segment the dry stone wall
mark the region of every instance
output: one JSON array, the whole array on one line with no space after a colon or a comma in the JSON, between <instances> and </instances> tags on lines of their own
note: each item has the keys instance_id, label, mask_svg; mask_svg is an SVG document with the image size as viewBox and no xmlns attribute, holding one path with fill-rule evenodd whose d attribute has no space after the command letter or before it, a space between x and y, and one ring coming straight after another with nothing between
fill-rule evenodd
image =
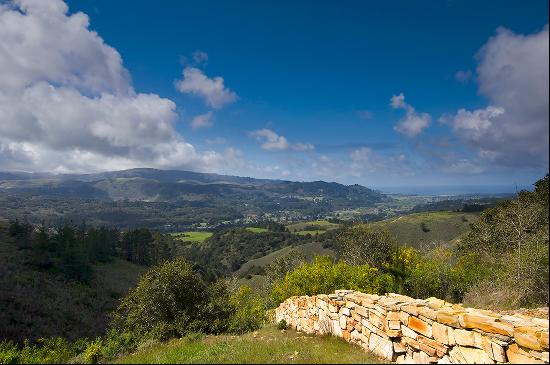
<instances>
[{"instance_id":1,"label":"dry stone wall","mask_svg":"<svg viewBox=\"0 0 550 365\"><path fill-rule=\"evenodd\" d=\"M396 294L389 294L381 296L346 290L340 290L332 294L289 298L276 309L276 322L284 320L291 328L308 333L321 334L330 334L340 337L384 358L399 363L438 363L442 364L483 363L549 363L549 329L548 320L520 315L502 315L486 310L467 308L435 298L422 300Z\"/></svg>"}]
</instances>

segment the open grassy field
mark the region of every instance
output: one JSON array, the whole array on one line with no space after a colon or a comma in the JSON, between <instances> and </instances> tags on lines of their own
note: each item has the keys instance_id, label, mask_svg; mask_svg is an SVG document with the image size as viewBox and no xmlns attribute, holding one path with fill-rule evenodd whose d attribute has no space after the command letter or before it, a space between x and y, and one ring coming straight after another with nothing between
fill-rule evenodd
<instances>
[{"instance_id":1,"label":"open grassy field","mask_svg":"<svg viewBox=\"0 0 550 365\"><path fill-rule=\"evenodd\" d=\"M197 337L197 336L173 340L165 344L158 344L140 350L134 354L117 359L117 363L247 363L383 363L383 361L372 354L364 351L358 346L350 344L339 338L331 336L319 336L309 335L290 330L278 330L274 325L269 325L258 331L238 336L226 335Z\"/></svg>"},{"instance_id":2,"label":"open grassy field","mask_svg":"<svg viewBox=\"0 0 550 365\"><path fill-rule=\"evenodd\" d=\"M314 235L318 233L322 233L328 230L337 228L341 225L334 223L329 222L326 220L312 220L314 221L309 221L291 224L286 226L289 231L293 233L306 235L304 234L309 234L307 233Z\"/></svg>"},{"instance_id":3,"label":"open grassy field","mask_svg":"<svg viewBox=\"0 0 550 365\"><path fill-rule=\"evenodd\" d=\"M170 234L175 238L185 242L193 242L200 243L211 237L213 233L212 232L202 231L188 231L184 232L180 232L172 233Z\"/></svg>"},{"instance_id":4,"label":"open grassy field","mask_svg":"<svg viewBox=\"0 0 550 365\"><path fill-rule=\"evenodd\" d=\"M107 263L94 265L94 284L107 290L112 293L116 293L116 295L121 297L127 294L130 288L135 287L140 277L147 271L147 267L137 265L125 260L117 259Z\"/></svg>"},{"instance_id":5,"label":"open grassy field","mask_svg":"<svg viewBox=\"0 0 550 365\"><path fill-rule=\"evenodd\" d=\"M265 228L255 227L246 227L246 231L247 230L254 233L261 233L266 232L269 230Z\"/></svg>"},{"instance_id":6,"label":"open grassy field","mask_svg":"<svg viewBox=\"0 0 550 365\"><path fill-rule=\"evenodd\" d=\"M332 249L323 248L322 243L314 242L310 242L302 245L285 247L276 251L270 253L264 256L254 259L250 260L242 265L240 269L237 272L237 274L246 272L251 266L263 267L269 264L274 260L287 254L293 250L302 254L308 259L312 258L316 255L323 255L334 256L334 251L330 250Z\"/></svg>"},{"instance_id":7,"label":"open grassy field","mask_svg":"<svg viewBox=\"0 0 550 365\"><path fill-rule=\"evenodd\" d=\"M373 223L374 226L383 226L387 228L398 241L400 244L412 246L418 248L422 246L436 242L451 242L468 231L470 223L474 222L478 217L478 213L449 212L440 211L436 212L425 212L412 214Z\"/></svg>"}]
</instances>

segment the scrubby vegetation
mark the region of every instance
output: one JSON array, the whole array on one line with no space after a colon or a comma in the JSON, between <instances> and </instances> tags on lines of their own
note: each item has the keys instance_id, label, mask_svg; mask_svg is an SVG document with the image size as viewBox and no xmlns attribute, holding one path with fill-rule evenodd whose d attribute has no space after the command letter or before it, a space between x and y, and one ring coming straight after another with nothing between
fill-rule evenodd
<instances>
[{"instance_id":1,"label":"scrubby vegetation","mask_svg":"<svg viewBox=\"0 0 550 365\"><path fill-rule=\"evenodd\" d=\"M346 288L361 291L367 293L383 293L388 291L392 286L392 279L390 275L378 272L378 269L365 265L350 265L343 262L335 263L329 257L317 257L312 264L303 263L294 270L286 274L283 279L276 281L273 286L270 299L275 306L287 298L298 295L311 295L323 293L330 293L339 288Z\"/></svg>"},{"instance_id":2,"label":"scrubby vegetation","mask_svg":"<svg viewBox=\"0 0 550 365\"><path fill-rule=\"evenodd\" d=\"M516 199L498 202L495 206L483 212L478 220L471 224L471 230L453 246L446 245L420 251L412 247L399 247L387 230L361 223L348 228L339 237L340 258L357 269L348 271L343 266L341 270L352 275L346 279L349 285L340 286L356 290L356 285L364 285L366 293L382 289L422 298L433 296L478 307L507 309L523 306L548 306L549 284L548 229L548 175L543 179L537 181L533 192L521 191ZM323 272L326 278L324 292L330 292L333 288L328 284L334 279L330 274L330 265L341 265L319 260L312 265L304 264L274 283L271 296L279 302L293 295L315 294L317 272ZM370 267L371 276L362 280L359 267ZM367 287L367 283L372 284L377 280L386 284L381 287ZM389 274L393 280L386 280L382 277Z\"/></svg>"}]
</instances>

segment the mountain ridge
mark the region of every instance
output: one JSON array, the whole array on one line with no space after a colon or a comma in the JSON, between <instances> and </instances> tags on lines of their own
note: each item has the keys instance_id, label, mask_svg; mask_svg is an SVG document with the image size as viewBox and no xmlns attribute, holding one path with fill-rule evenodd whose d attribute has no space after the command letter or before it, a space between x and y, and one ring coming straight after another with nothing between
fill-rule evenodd
<instances>
[{"instance_id":1,"label":"mountain ridge","mask_svg":"<svg viewBox=\"0 0 550 365\"><path fill-rule=\"evenodd\" d=\"M317 181L305 182L244 177L178 170L161 170L144 168L88 174L60 174L0 173L0 203L6 207L4 215L11 219L19 214L34 216L34 221L44 217L48 221L56 221L69 215L75 220L83 219L101 224L107 223L106 216L129 214L132 222L158 227L164 224L183 224L187 226L198 221L216 225L226 221L279 217L283 219L318 218L338 210L372 206L392 199L381 193L360 185L345 185L334 182ZM148 205L138 207L134 203L143 203ZM90 217L89 209L96 212ZM91 205L88 200L97 203ZM142 220L145 214L147 222Z\"/></svg>"}]
</instances>

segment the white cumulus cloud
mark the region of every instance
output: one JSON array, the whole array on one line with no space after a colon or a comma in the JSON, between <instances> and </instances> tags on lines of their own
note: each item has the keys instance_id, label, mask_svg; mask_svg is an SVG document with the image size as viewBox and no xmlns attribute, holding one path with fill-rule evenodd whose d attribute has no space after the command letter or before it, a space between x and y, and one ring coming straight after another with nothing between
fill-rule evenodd
<instances>
[{"instance_id":1,"label":"white cumulus cloud","mask_svg":"<svg viewBox=\"0 0 550 365\"><path fill-rule=\"evenodd\" d=\"M210 151L201 154L174 129L177 118L175 102L154 94L137 93L133 88L130 75L123 65L121 55L95 32L89 29L89 17L81 12L69 15L67 6L62 0L18 0L0 3L0 166L4 169L33 171L84 172L146 166L166 168L190 168L210 170L241 163L242 157L235 151L222 154Z\"/></svg>"},{"instance_id":2,"label":"white cumulus cloud","mask_svg":"<svg viewBox=\"0 0 550 365\"><path fill-rule=\"evenodd\" d=\"M224 84L224 79L218 76L211 78L204 74L202 70L194 67L185 67L183 71L183 79L175 82L176 89L183 93L188 93L203 98L207 105L216 109L220 108L227 104L235 102L238 98L237 94L229 89Z\"/></svg>"},{"instance_id":3,"label":"white cumulus cloud","mask_svg":"<svg viewBox=\"0 0 550 365\"><path fill-rule=\"evenodd\" d=\"M262 142L261 147L266 150L285 150L289 149L290 145L285 137L279 135L273 131L269 129L263 129L257 130L249 133L250 136Z\"/></svg>"},{"instance_id":4,"label":"white cumulus cloud","mask_svg":"<svg viewBox=\"0 0 550 365\"><path fill-rule=\"evenodd\" d=\"M392 96L391 103L392 108L397 109L406 109L406 116L400 120L394 128L398 132L412 138L419 134L431 124L431 116L426 113L419 113L410 105L405 102L405 97L403 93L399 93L401 94Z\"/></svg>"},{"instance_id":5,"label":"white cumulus cloud","mask_svg":"<svg viewBox=\"0 0 550 365\"><path fill-rule=\"evenodd\" d=\"M488 107L471 111L460 109L455 115L442 117L441 120L452 126L456 134L465 142L478 150L478 155L482 158L497 162L502 165L519 166L548 166L549 138L549 32L547 24L542 31L529 35L520 35L500 27L495 34L480 50L476 56L478 62L476 79L479 85L479 92L489 100Z\"/></svg>"}]
</instances>

